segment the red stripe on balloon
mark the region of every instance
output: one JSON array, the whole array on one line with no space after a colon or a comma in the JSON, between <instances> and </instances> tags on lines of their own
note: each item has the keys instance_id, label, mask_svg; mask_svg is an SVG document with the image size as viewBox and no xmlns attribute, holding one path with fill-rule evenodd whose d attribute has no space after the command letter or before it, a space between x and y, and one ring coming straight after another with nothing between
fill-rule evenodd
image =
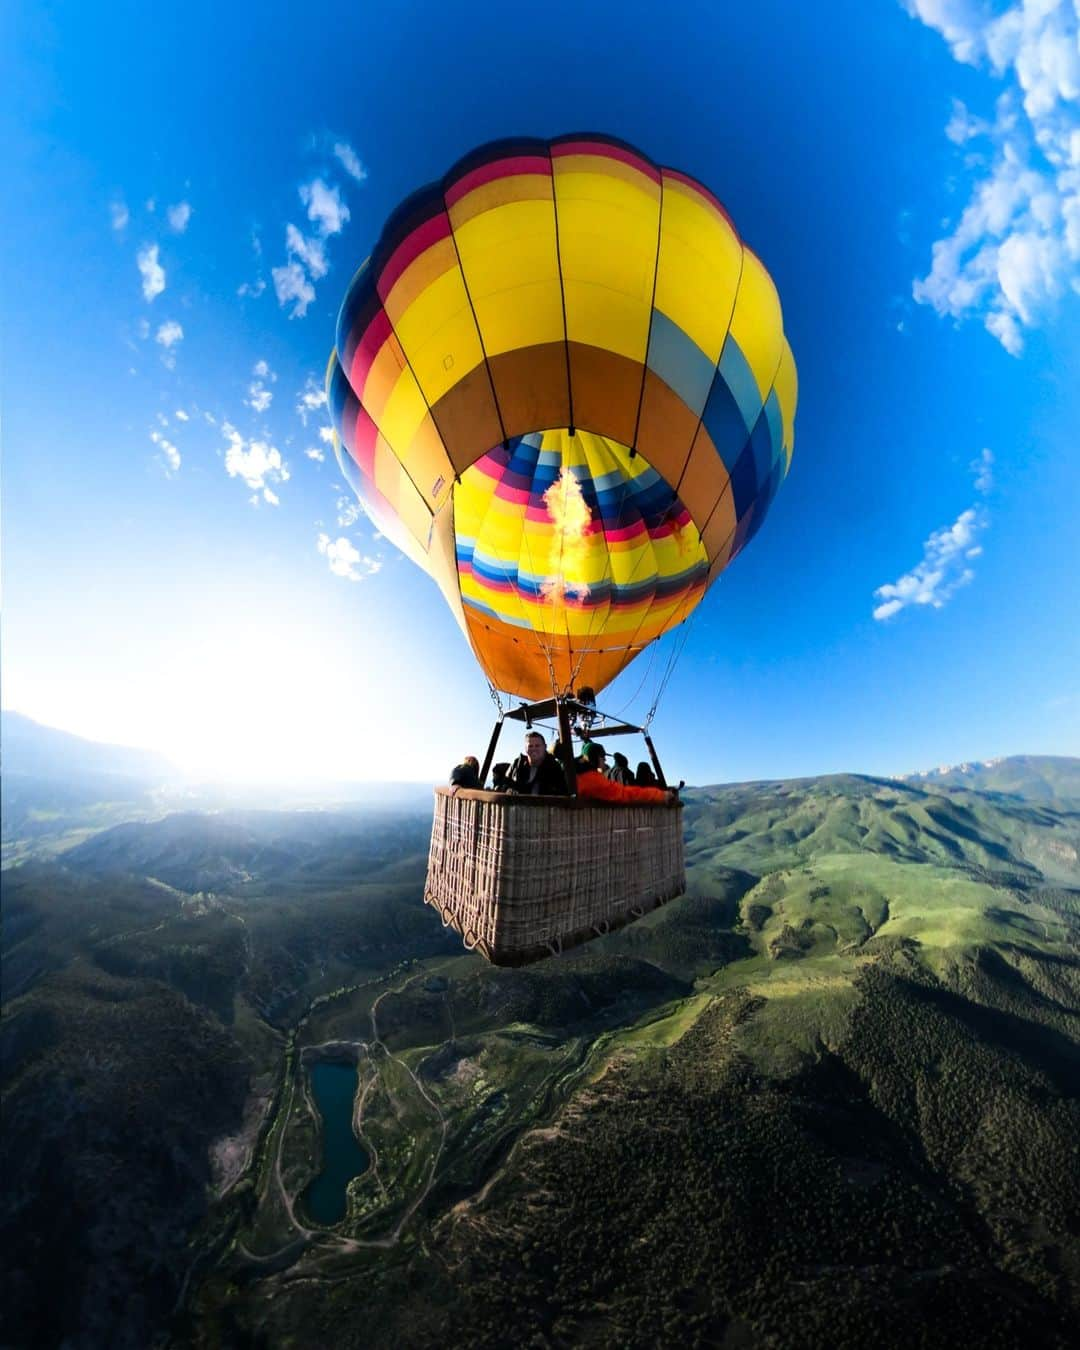
<instances>
[{"instance_id":1,"label":"red stripe on balloon","mask_svg":"<svg viewBox=\"0 0 1080 1350\"><path fill-rule=\"evenodd\" d=\"M394 251L380 272L377 282L377 291L384 301L402 274L413 261L429 248L451 234L450 223L446 212L439 212L408 235Z\"/></svg>"},{"instance_id":2,"label":"red stripe on balloon","mask_svg":"<svg viewBox=\"0 0 1080 1350\"><path fill-rule=\"evenodd\" d=\"M533 156L517 156L491 162L474 169L455 182L446 190L445 199L448 208L453 206L470 192L488 183L506 177L532 174L551 178L551 163L547 157Z\"/></svg>"}]
</instances>

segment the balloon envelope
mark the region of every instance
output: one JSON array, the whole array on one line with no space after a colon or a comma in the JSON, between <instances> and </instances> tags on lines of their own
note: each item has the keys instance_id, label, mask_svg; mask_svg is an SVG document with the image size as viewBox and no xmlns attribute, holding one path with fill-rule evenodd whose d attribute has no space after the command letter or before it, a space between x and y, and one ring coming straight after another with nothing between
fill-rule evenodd
<instances>
[{"instance_id":1,"label":"balloon envelope","mask_svg":"<svg viewBox=\"0 0 1080 1350\"><path fill-rule=\"evenodd\" d=\"M707 588L756 533L791 463L797 383L776 289L758 258L741 242L724 208L704 186L615 140L584 134L552 140L499 142L481 148L399 206L344 298L326 383L339 464L376 526L438 582L486 675L496 687L532 699L585 684L599 691L647 645L689 616Z\"/></svg>"}]
</instances>

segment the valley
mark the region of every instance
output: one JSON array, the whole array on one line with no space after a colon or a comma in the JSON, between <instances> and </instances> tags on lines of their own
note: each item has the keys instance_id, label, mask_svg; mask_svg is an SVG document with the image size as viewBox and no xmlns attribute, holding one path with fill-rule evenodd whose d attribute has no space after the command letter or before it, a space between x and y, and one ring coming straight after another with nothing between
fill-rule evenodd
<instances>
[{"instance_id":1,"label":"valley","mask_svg":"<svg viewBox=\"0 0 1080 1350\"><path fill-rule=\"evenodd\" d=\"M19 1179L3 1207L5 1244L28 1232L49 1263L17 1261L6 1279L7 1326L43 1325L42 1345L80 1326L86 1343L257 1346L436 1344L498 1345L518 1326L538 1345L940 1344L977 1334L981 1343L1063 1345L1080 1299L1076 1162L1080 1053L1080 811L1044 797L847 776L693 790L685 808L690 893L624 930L539 966L501 972L468 955L421 902L428 819L412 811L190 813L101 831L58 856L5 871L4 1098L8 1170ZM310 1088L315 1065L355 1066L353 1131L364 1165L341 1190L342 1218L320 1223L305 1200L322 1167L323 1120ZM79 1222L61 1221L60 1195L77 1197ZM108 1310L121 1298L129 1309L119 1330ZM60 1271L66 1300L46 1300Z\"/></svg>"}]
</instances>

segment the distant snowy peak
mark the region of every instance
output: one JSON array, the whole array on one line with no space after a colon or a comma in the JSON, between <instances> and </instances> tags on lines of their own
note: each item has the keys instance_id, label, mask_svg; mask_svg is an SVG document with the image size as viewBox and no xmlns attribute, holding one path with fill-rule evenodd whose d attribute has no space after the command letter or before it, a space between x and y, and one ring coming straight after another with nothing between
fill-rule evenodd
<instances>
[{"instance_id":1,"label":"distant snowy peak","mask_svg":"<svg viewBox=\"0 0 1080 1350\"><path fill-rule=\"evenodd\" d=\"M1003 757L971 762L967 761L953 765L942 765L932 769L915 771L901 776L904 781L934 779L956 774L961 775L974 775L981 771L990 770L1005 762Z\"/></svg>"},{"instance_id":2,"label":"distant snowy peak","mask_svg":"<svg viewBox=\"0 0 1080 1350\"><path fill-rule=\"evenodd\" d=\"M1001 757L979 761L970 761L902 775L902 781L938 788L963 788L986 792L995 792L1044 801L1065 802L1071 803L1080 801L1080 759L1062 756L1032 755Z\"/></svg>"}]
</instances>

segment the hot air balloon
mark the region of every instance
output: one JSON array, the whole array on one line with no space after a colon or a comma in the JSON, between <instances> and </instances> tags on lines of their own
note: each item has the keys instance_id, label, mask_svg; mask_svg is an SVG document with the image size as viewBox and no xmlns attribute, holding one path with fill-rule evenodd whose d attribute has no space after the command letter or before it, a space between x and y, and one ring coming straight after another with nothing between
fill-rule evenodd
<instances>
[{"instance_id":1,"label":"hot air balloon","mask_svg":"<svg viewBox=\"0 0 1080 1350\"><path fill-rule=\"evenodd\" d=\"M680 171L658 166L629 144L597 134L499 141L474 150L439 182L416 191L389 217L374 251L352 279L336 329L326 386L342 473L381 532L436 580L494 693L525 701L499 718L480 780L486 780L502 718L556 719L571 776L573 731L607 735L639 730L597 714L593 699L639 654L689 617L712 582L755 536L790 466L797 387L778 295L761 261L742 243L725 208L705 186ZM438 796L427 898L490 959L524 960L605 930L686 889L678 813L564 800L548 811L512 810L486 792ZM491 842L500 858L515 853L511 816L558 872L590 870L575 850L589 830L566 812L599 812L600 834L629 830L637 841L619 878L576 899L564 876L562 918L528 867L487 884L477 871L484 844L461 849L462 837ZM678 834L647 857L644 835ZM515 924L511 891L530 918Z\"/></svg>"}]
</instances>

